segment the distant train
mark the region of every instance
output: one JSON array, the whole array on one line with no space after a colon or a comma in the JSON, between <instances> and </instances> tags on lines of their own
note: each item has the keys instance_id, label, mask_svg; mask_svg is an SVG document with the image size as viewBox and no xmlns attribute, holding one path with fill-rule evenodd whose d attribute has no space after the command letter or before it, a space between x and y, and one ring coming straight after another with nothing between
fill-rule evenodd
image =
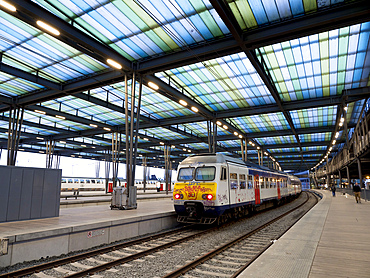
<instances>
[{"instance_id":1,"label":"distant train","mask_svg":"<svg viewBox=\"0 0 370 278\"><path fill-rule=\"evenodd\" d=\"M246 163L238 159L219 154L203 154L190 156L179 164L177 180L174 187L173 196L175 210L178 216L177 221L183 223L192 223L211 224L217 221L219 224L225 222L231 218L237 218L247 214L254 210L272 206L288 199L298 196L301 192L301 183L298 178L285 173L273 170L253 164Z\"/></svg>"},{"instance_id":2,"label":"distant train","mask_svg":"<svg viewBox=\"0 0 370 278\"><path fill-rule=\"evenodd\" d=\"M102 178L73 177L62 177L61 186L61 191L62 193L66 192L73 193L77 192L82 195L104 194L112 192L113 183L110 179L106 190L106 180ZM156 180L146 180L146 190L151 191L157 191L157 187L161 191L165 190L164 181ZM144 184L143 180L135 179L135 185L139 191L144 189ZM119 179L117 186L126 186L126 179ZM170 192L173 187L173 182L169 190Z\"/></svg>"}]
</instances>

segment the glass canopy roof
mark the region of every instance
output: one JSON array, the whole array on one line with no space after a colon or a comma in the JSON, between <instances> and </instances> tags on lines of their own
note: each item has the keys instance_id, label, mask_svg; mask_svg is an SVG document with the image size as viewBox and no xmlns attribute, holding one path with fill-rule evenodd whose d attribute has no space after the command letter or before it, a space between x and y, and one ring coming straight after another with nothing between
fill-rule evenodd
<instances>
[{"instance_id":1,"label":"glass canopy roof","mask_svg":"<svg viewBox=\"0 0 370 278\"><path fill-rule=\"evenodd\" d=\"M276 159L283 169L305 170L314 166L324 157L337 130L339 134L337 147L342 146L345 134L339 124L343 107L347 107L346 120L350 131L356 125L365 105L366 95L361 90L370 91L370 22L356 14L357 2L362 6L362 1L328 0L229 0L223 11L206 0L104 0L27 1L18 0L16 13L0 7L0 110L1 148L6 149L10 108L24 108L21 139L19 147L28 151L43 151L47 140L55 141L55 149L59 154L77 157L103 159L112 148L112 132L121 133L121 152L125 151L125 119L136 120L125 114L126 90L129 110L138 110L139 91L142 86L138 146L138 154L161 159L149 159L153 166L163 162L164 144L171 146L171 159L177 163L190 154L209 152L208 133L214 124L217 129L217 152L241 157L241 136L247 146L249 159L257 163L257 147L263 150L264 162ZM61 31L61 35L54 35L38 26L34 19L43 16L51 21L47 23ZM325 26L316 32L317 22L324 13L332 16L331 26ZM126 62L122 70L115 69L106 61L110 58ZM277 33L273 41L267 42L258 37ZM135 96L131 99L133 71L136 75ZM299 29L290 35L290 27L299 21ZM306 162L293 167L292 162L300 159ZM148 81L158 84L158 90L151 86ZM335 11L345 6L341 15ZM86 45L82 43L92 40L94 44ZM129 79L125 89L125 73Z\"/></svg>"}]
</instances>

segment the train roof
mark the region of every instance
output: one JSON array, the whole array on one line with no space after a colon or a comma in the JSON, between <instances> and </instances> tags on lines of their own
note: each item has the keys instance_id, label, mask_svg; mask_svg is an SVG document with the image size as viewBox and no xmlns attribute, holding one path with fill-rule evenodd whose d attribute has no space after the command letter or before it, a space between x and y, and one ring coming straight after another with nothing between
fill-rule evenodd
<instances>
[{"instance_id":1,"label":"train roof","mask_svg":"<svg viewBox=\"0 0 370 278\"><path fill-rule=\"evenodd\" d=\"M186 164L207 163L223 163L230 162L255 168L274 172L278 173L282 173L282 172L268 168L268 167L258 165L249 161L245 162L238 158L236 158L228 156L221 154L207 153L203 153L205 154L195 154L188 157L182 161L179 165Z\"/></svg>"}]
</instances>

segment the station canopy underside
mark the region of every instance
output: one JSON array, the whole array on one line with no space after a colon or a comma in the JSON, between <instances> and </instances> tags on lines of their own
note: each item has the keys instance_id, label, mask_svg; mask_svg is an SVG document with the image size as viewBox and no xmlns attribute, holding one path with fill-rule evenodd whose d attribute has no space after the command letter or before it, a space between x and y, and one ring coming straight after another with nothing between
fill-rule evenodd
<instances>
[{"instance_id":1,"label":"station canopy underside","mask_svg":"<svg viewBox=\"0 0 370 278\"><path fill-rule=\"evenodd\" d=\"M121 141L119 152L121 161L125 162L125 93L127 89L129 106L136 111L141 79L142 87L137 154L139 166L146 155L148 166L163 166L164 148L168 145L173 168L189 154L208 153L208 125L217 121L223 125L217 128L217 152L241 157L241 142L239 135L247 140L247 159L257 163L257 147L263 150L265 166L273 157L284 170L302 171L310 169L319 163L330 150L332 155L342 147L346 139L344 129L346 124L350 135L367 103L369 95L370 51L370 1L312 0L210 0L71 0L57 1L35 0L7 0L16 10L0 4L0 147L5 150L8 145L9 118L20 109L24 108L19 145L19 151L44 153L51 141L54 148L54 154L101 160L111 156L113 136L117 132ZM60 35L45 30L40 21L56 29ZM107 59L115 60L123 69L114 69ZM135 99L130 98L135 75ZM158 89L148 86L149 81L155 83ZM345 126L339 123L344 114ZM131 121L130 110L127 116Z\"/></svg>"}]
</instances>

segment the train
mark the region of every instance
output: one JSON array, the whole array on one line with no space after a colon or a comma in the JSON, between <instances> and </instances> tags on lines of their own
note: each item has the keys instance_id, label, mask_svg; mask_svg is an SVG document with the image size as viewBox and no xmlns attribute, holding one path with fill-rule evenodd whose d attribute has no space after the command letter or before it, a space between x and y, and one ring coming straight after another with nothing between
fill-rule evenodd
<instances>
[{"instance_id":1,"label":"train","mask_svg":"<svg viewBox=\"0 0 370 278\"><path fill-rule=\"evenodd\" d=\"M62 177L61 184L61 193L72 193L78 192L78 195L94 195L111 193L112 191L113 184L112 180L109 180L107 190L106 187L106 180L103 178L76 177L75 177ZM151 177L152 178L146 181L146 190L151 191L164 191L165 189L164 181L158 180L157 178ZM144 181L139 179L135 179L135 185L138 190L144 190ZM126 186L126 180L119 177L118 181L118 185L122 186ZM173 187L174 183L169 186L169 191L171 191Z\"/></svg>"},{"instance_id":2,"label":"train","mask_svg":"<svg viewBox=\"0 0 370 278\"><path fill-rule=\"evenodd\" d=\"M301 182L297 177L275 170L221 154L199 154L189 156L179 164L177 174L177 179L174 186L173 195L174 207L177 214L177 221L181 223L214 224L213 223L221 224L235 218L241 217L254 211L274 206L298 196L302 190Z\"/></svg>"}]
</instances>

